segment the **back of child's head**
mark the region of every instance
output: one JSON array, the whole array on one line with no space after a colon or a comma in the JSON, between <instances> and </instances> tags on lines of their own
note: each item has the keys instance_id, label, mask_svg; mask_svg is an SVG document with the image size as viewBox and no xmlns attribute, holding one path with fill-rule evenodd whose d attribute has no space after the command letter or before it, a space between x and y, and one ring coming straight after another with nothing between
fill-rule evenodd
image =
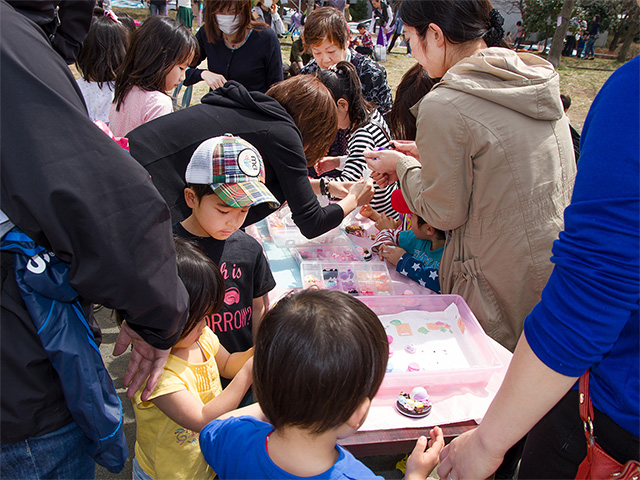
<instances>
[{"instance_id":1,"label":"back of child's head","mask_svg":"<svg viewBox=\"0 0 640 480\"><path fill-rule=\"evenodd\" d=\"M305 27L303 32L304 42L307 48L314 47L321 44L326 39L331 43L337 46L341 49L345 49L350 38L350 31L344 15L336 8L328 6L314 9L307 17L305 21Z\"/></svg>"},{"instance_id":2,"label":"back of child's head","mask_svg":"<svg viewBox=\"0 0 640 480\"><path fill-rule=\"evenodd\" d=\"M417 131L416 126L416 119L410 110L419 100L425 96L438 81L430 78L422 66L417 63L405 73L397 87L394 102L389 117L390 128L394 139L403 140L415 140Z\"/></svg>"},{"instance_id":3,"label":"back of child's head","mask_svg":"<svg viewBox=\"0 0 640 480\"><path fill-rule=\"evenodd\" d=\"M329 69L321 69L316 74L331 93L336 103L343 97L349 104L348 111L349 117L354 130L368 122L375 107L364 98L360 81L358 74L354 66L350 62L344 61L340 61L333 67Z\"/></svg>"},{"instance_id":4,"label":"back of child's head","mask_svg":"<svg viewBox=\"0 0 640 480\"><path fill-rule=\"evenodd\" d=\"M135 31L140 24L140 22L138 22L128 14L125 12L119 12L117 16L118 20L132 33Z\"/></svg>"},{"instance_id":5,"label":"back of child's head","mask_svg":"<svg viewBox=\"0 0 640 480\"><path fill-rule=\"evenodd\" d=\"M178 21L164 15L154 15L149 18L133 33L129 47L122 65L117 74L114 101L118 111L129 91L135 86L146 91L165 91L165 80L170 71L177 65L185 63L190 64L198 55L199 47L196 39L191 30L183 25Z\"/></svg>"},{"instance_id":6,"label":"back of child's head","mask_svg":"<svg viewBox=\"0 0 640 480\"><path fill-rule=\"evenodd\" d=\"M130 33L124 25L109 15L102 15L94 17L88 33L80 49L76 62L78 70L86 81L97 82L100 88L106 83L116 80L116 72L124 60L129 42Z\"/></svg>"},{"instance_id":7,"label":"back of child's head","mask_svg":"<svg viewBox=\"0 0 640 480\"><path fill-rule=\"evenodd\" d=\"M338 291L308 289L288 296L279 301L264 317L256 339L253 376L254 393L264 413L275 428L297 427L319 434L343 425L366 398L372 399L378 390L385 374L389 348L385 331L375 313L357 299Z\"/></svg>"},{"instance_id":8,"label":"back of child's head","mask_svg":"<svg viewBox=\"0 0 640 480\"><path fill-rule=\"evenodd\" d=\"M404 214L410 214L413 223L414 218L418 229L427 223L422 216L411 210L411 209L407 203L401 190L397 189L392 192L391 198L391 202L393 209L399 213ZM437 229L433 227L436 235L442 239L446 238L446 233L442 230Z\"/></svg>"},{"instance_id":9,"label":"back of child's head","mask_svg":"<svg viewBox=\"0 0 640 480\"><path fill-rule=\"evenodd\" d=\"M204 317L216 312L222 307L225 289L223 278L218 268L197 246L185 239L174 236L174 241L178 274L182 281L189 295L189 314L180 338L186 337Z\"/></svg>"},{"instance_id":10,"label":"back of child's head","mask_svg":"<svg viewBox=\"0 0 640 480\"><path fill-rule=\"evenodd\" d=\"M562 104L563 104L563 110L566 112L570 107L572 102L571 97L565 94L561 94L560 96Z\"/></svg>"}]
</instances>

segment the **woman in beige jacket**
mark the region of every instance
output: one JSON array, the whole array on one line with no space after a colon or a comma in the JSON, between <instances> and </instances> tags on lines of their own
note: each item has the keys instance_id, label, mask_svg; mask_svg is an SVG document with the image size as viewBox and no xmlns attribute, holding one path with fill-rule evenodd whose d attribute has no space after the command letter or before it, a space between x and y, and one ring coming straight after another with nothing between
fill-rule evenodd
<instances>
[{"instance_id":1,"label":"woman in beige jacket","mask_svg":"<svg viewBox=\"0 0 640 480\"><path fill-rule=\"evenodd\" d=\"M381 185L398 178L408 205L434 227L449 232L440 268L441 293L457 293L465 299L487 333L507 348L513 350L522 331L524 318L540 299L540 294L552 270L550 259L552 243L563 227L563 210L569 203L575 175L575 163L569 125L561 104L558 75L551 64L539 57L494 46L502 44L502 18L487 0L404 0L399 12L414 56L432 78L443 78L413 109L417 119L416 143L395 142L396 151L364 152L376 179Z\"/></svg>"}]
</instances>

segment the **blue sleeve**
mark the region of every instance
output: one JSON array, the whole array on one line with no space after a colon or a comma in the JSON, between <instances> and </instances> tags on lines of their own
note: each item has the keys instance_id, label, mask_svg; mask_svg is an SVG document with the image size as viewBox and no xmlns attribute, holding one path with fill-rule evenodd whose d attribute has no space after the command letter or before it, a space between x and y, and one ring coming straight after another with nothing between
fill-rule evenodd
<instances>
[{"instance_id":1,"label":"blue sleeve","mask_svg":"<svg viewBox=\"0 0 640 480\"><path fill-rule=\"evenodd\" d=\"M437 268L426 267L418 260L406 252L400 259L395 269L400 273L417 282L422 286L430 289L437 293L441 292L440 288L438 270Z\"/></svg>"},{"instance_id":2,"label":"blue sleeve","mask_svg":"<svg viewBox=\"0 0 640 480\"><path fill-rule=\"evenodd\" d=\"M199 46L199 55L197 65L199 65L206 57L206 47L207 41L204 24L196 34L196 38L198 42ZM192 85L201 81L202 79L202 74L203 70L198 68L188 68L185 74L184 86Z\"/></svg>"},{"instance_id":3,"label":"blue sleeve","mask_svg":"<svg viewBox=\"0 0 640 480\"><path fill-rule=\"evenodd\" d=\"M620 334L637 310L639 302L640 188L639 154L640 106L638 87L639 62L638 57L618 69L605 84L593 103L583 129L580 163L571 204L565 211L565 229L554 243L551 260L556 266L543 292L541 301L525 320L524 331L530 346L541 361L554 370L568 376L580 376L586 369L611 356L616 344L625 341Z\"/></svg>"},{"instance_id":4,"label":"blue sleeve","mask_svg":"<svg viewBox=\"0 0 640 480\"><path fill-rule=\"evenodd\" d=\"M207 424L201 431L199 435L199 442L201 450L205 459L210 466L211 466L214 458L213 451L213 447L215 443L216 437L222 424L222 420L214 420Z\"/></svg>"}]
</instances>

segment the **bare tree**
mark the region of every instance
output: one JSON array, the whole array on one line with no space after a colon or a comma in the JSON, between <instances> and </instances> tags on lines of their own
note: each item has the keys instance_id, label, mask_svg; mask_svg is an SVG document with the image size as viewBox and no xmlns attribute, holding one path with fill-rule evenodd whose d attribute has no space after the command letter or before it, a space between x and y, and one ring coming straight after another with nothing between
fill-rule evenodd
<instances>
[{"instance_id":1,"label":"bare tree","mask_svg":"<svg viewBox=\"0 0 640 480\"><path fill-rule=\"evenodd\" d=\"M519 13L521 18L523 17L525 4L525 0L496 0L492 2L496 7L504 8L504 13L511 14L517 12Z\"/></svg>"},{"instance_id":2,"label":"bare tree","mask_svg":"<svg viewBox=\"0 0 640 480\"><path fill-rule=\"evenodd\" d=\"M627 57L630 46L633 40L640 31L640 25L639 16L640 10L637 5L629 12L629 24L627 32L622 46L619 53L617 60L621 63L626 62Z\"/></svg>"},{"instance_id":3,"label":"bare tree","mask_svg":"<svg viewBox=\"0 0 640 480\"><path fill-rule=\"evenodd\" d=\"M563 6L561 12L561 25L555 30L548 58L549 62L556 68L560 65L561 54L563 47L563 41L571 18L576 4L576 0L564 0Z\"/></svg>"}]
</instances>

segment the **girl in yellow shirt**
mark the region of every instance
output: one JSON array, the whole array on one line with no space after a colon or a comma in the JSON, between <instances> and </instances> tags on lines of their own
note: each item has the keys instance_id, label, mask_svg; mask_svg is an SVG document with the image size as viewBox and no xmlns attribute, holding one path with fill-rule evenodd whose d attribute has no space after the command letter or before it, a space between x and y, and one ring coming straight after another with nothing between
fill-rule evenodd
<instances>
[{"instance_id":1,"label":"girl in yellow shirt","mask_svg":"<svg viewBox=\"0 0 640 480\"><path fill-rule=\"evenodd\" d=\"M188 291L190 299L189 316L180 339L172 349L158 385L147 402L141 401L142 388L137 392L133 399L137 428L133 474L133 479L200 479L213 478L215 474L202 457L198 440L200 430L208 423L222 414L237 408L251 384L253 360L253 348L246 351L230 354L219 342L217 337L206 325L204 317L217 311L221 307L224 291L223 281L217 266L194 245L183 239L175 238L178 273ZM233 379L223 392L220 380L220 375Z\"/></svg>"}]
</instances>

